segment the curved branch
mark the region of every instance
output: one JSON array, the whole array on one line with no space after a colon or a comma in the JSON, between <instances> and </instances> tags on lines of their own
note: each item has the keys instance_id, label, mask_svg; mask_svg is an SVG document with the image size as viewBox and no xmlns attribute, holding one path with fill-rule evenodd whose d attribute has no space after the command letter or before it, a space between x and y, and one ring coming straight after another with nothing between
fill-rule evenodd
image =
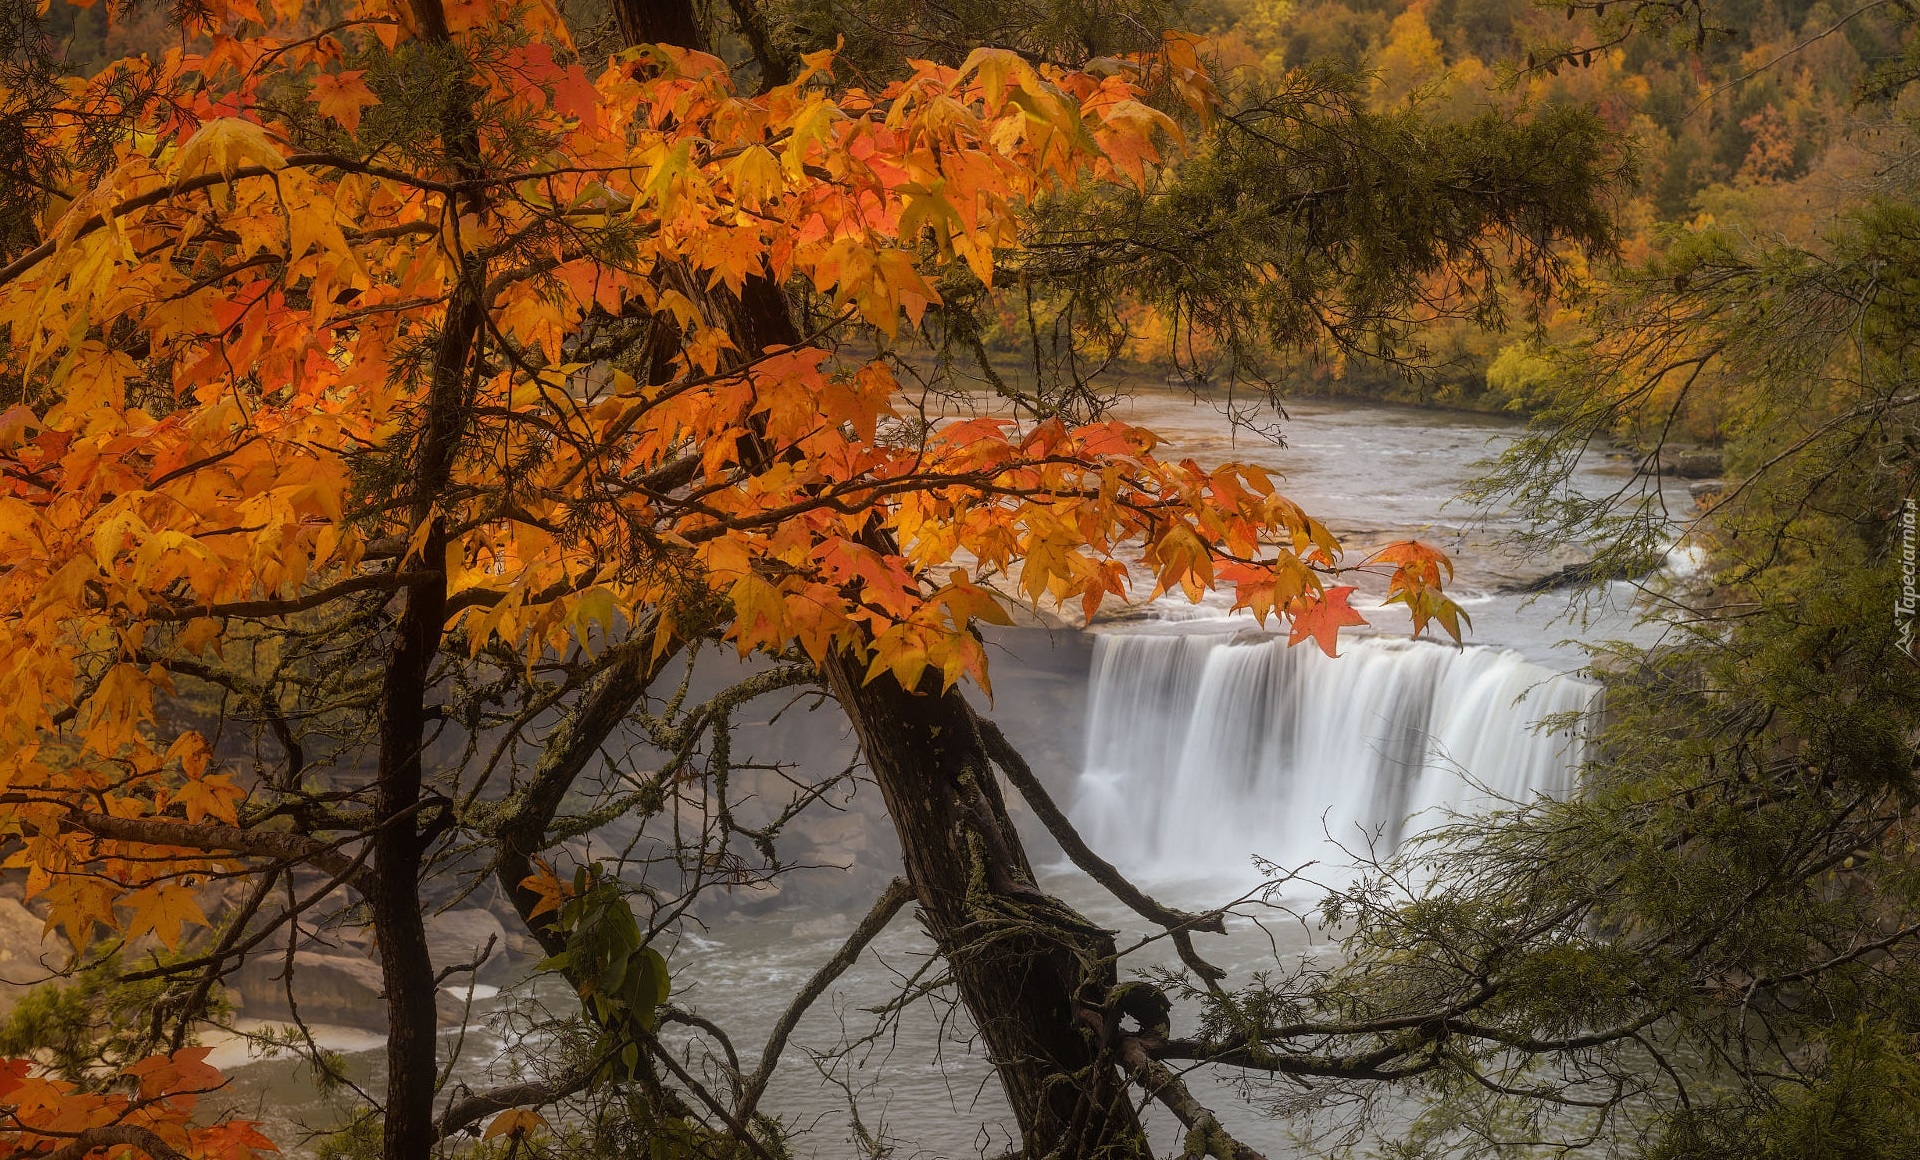
<instances>
[{"instance_id":1,"label":"curved branch","mask_svg":"<svg viewBox=\"0 0 1920 1160\"><path fill-rule=\"evenodd\" d=\"M1021 756L992 720L974 715L990 759L1002 770L1075 865L1142 917L1169 930L1183 963L1210 984L1226 977L1226 972L1202 959L1194 949L1189 933L1196 930L1225 935L1224 917L1220 910L1197 915L1166 907L1144 893L1111 864L1102 859L1084 841Z\"/></svg>"},{"instance_id":2,"label":"curved branch","mask_svg":"<svg viewBox=\"0 0 1920 1160\"><path fill-rule=\"evenodd\" d=\"M763 1050L758 1068L746 1080L737 1107L737 1116L749 1123L784 1050L788 1039L801 1017L833 981L853 965L868 945L915 894L905 878L894 878L866 915L828 962L821 966L783 1012Z\"/></svg>"},{"instance_id":3,"label":"curved branch","mask_svg":"<svg viewBox=\"0 0 1920 1160\"><path fill-rule=\"evenodd\" d=\"M1262 1154L1235 1139L1226 1132L1213 1112L1195 1099L1185 1084L1172 1070L1149 1054L1138 1037L1128 1036L1121 1039L1119 1046L1120 1057L1134 1081L1151 1097L1164 1105L1189 1130L1184 1142L1182 1160L1197 1160L1204 1155L1221 1160L1267 1160Z\"/></svg>"}]
</instances>

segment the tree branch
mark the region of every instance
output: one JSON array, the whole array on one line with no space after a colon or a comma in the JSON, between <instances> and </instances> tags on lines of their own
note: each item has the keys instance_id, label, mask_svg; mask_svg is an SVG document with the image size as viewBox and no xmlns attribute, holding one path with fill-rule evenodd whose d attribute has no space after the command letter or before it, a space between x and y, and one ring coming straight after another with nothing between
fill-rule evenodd
<instances>
[{"instance_id":1,"label":"tree branch","mask_svg":"<svg viewBox=\"0 0 1920 1160\"><path fill-rule=\"evenodd\" d=\"M989 756L1020 793L1073 863L1142 917L1169 930L1183 963L1211 985L1227 976L1225 971L1203 960L1192 946L1191 932L1196 930L1225 935L1224 917L1219 911L1196 915L1163 906L1135 886L1118 869L1098 856L1085 842L1027 764L992 720L976 715L976 721Z\"/></svg>"},{"instance_id":2,"label":"tree branch","mask_svg":"<svg viewBox=\"0 0 1920 1160\"><path fill-rule=\"evenodd\" d=\"M1219 1160L1266 1160L1262 1154L1235 1139L1227 1133L1213 1113L1196 1099L1181 1079L1167 1066L1149 1055L1139 1036L1125 1036L1119 1042L1120 1057L1134 1081L1151 1097L1167 1107L1187 1129L1181 1160L1197 1160L1206 1155Z\"/></svg>"},{"instance_id":3,"label":"tree branch","mask_svg":"<svg viewBox=\"0 0 1920 1160\"><path fill-rule=\"evenodd\" d=\"M553 1079L508 1085L457 1099L449 1104L437 1125L437 1137L443 1140L474 1125L484 1118L510 1108L550 1104L586 1089L591 1085L597 1066L567 1072Z\"/></svg>"},{"instance_id":4,"label":"tree branch","mask_svg":"<svg viewBox=\"0 0 1920 1160\"><path fill-rule=\"evenodd\" d=\"M157 1134L144 1127L124 1124L87 1129L81 1132L68 1143L43 1157L42 1160L78 1160L99 1149L117 1147L132 1147L140 1150L153 1160L189 1160L186 1156L169 1145Z\"/></svg>"},{"instance_id":5,"label":"tree branch","mask_svg":"<svg viewBox=\"0 0 1920 1160\"><path fill-rule=\"evenodd\" d=\"M743 1121L750 1121L793 1030L804 1013L835 980L855 963L868 945L915 894L905 878L894 878L845 942L828 961L819 968L782 1014L767 1042L756 1070L746 1081L737 1106L737 1115Z\"/></svg>"},{"instance_id":6,"label":"tree branch","mask_svg":"<svg viewBox=\"0 0 1920 1160\"><path fill-rule=\"evenodd\" d=\"M306 863L333 875L365 894L371 889L371 875L365 867L334 844L325 843L295 833L249 830L218 823L188 823L146 818L123 818L76 810L68 815L69 823L97 837L124 842L196 848L207 851L225 851L277 858L289 864Z\"/></svg>"}]
</instances>

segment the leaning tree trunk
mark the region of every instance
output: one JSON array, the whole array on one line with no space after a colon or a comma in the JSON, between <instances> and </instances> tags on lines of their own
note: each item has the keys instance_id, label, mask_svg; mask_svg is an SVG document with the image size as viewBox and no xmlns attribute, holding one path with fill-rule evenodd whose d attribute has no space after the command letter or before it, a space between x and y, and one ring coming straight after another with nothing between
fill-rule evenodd
<instances>
[{"instance_id":1,"label":"leaning tree trunk","mask_svg":"<svg viewBox=\"0 0 1920 1160\"><path fill-rule=\"evenodd\" d=\"M904 691L890 674L863 684L864 664L843 653L826 666L831 687L847 712L894 824L923 922L944 957L962 999L972 1015L1019 1125L1025 1157L1131 1158L1150 1154L1109 1045L1116 1018L1108 1008L1115 984L1113 936L1038 890L970 708L958 691L939 692L939 675L931 673L917 692Z\"/></svg>"},{"instance_id":2,"label":"leaning tree trunk","mask_svg":"<svg viewBox=\"0 0 1920 1160\"><path fill-rule=\"evenodd\" d=\"M863 663L841 654L826 664L826 677L850 718L895 827L923 922L947 962L960 996L979 1030L1017 1121L1024 1155L1032 1160L1128 1160L1150 1154L1110 1044L1116 1018L1106 1009L1115 981L1113 937L1038 890L969 707L958 691L940 692L936 673L917 691L904 690L890 673L866 684ZM739 295L721 304L738 350L752 355L771 345L801 344L782 286L765 275L749 278ZM616 0L616 21L629 39L650 37L685 48L704 49L691 0Z\"/></svg>"}]
</instances>

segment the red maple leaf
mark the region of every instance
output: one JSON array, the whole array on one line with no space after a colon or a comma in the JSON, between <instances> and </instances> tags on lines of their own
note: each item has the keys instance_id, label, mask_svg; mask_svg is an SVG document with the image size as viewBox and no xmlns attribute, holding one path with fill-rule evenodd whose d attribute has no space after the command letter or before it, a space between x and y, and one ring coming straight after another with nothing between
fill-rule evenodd
<instances>
[{"instance_id":1,"label":"red maple leaf","mask_svg":"<svg viewBox=\"0 0 1920 1160\"><path fill-rule=\"evenodd\" d=\"M1341 626L1366 625L1365 618L1348 606L1349 595L1356 590L1352 585L1329 589L1316 600L1302 597L1292 611L1292 626L1289 638L1290 647L1311 636L1328 657L1336 657L1337 632Z\"/></svg>"}]
</instances>

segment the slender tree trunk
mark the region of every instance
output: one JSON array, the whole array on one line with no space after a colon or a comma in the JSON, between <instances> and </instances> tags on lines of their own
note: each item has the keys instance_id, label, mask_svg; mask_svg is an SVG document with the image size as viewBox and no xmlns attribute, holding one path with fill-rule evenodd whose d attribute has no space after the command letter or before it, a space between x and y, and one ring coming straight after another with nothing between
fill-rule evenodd
<instances>
[{"instance_id":1,"label":"slender tree trunk","mask_svg":"<svg viewBox=\"0 0 1920 1160\"><path fill-rule=\"evenodd\" d=\"M411 526L430 525L422 552L401 566L410 579L383 677L375 810L377 826L372 842L374 889L367 901L379 940L389 1027L387 1088L383 1153L385 1160L417 1160L427 1155L435 1139L432 1111L437 1070L437 1039L434 968L427 944L419 887L423 859L434 829L422 815L428 684L440 648L446 613L447 589L443 563L447 540L443 519L432 510L446 490L464 422L464 379L480 324L480 304L474 295L476 264L456 290L441 336L413 462Z\"/></svg>"},{"instance_id":2,"label":"slender tree trunk","mask_svg":"<svg viewBox=\"0 0 1920 1160\"><path fill-rule=\"evenodd\" d=\"M429 527L423 550L399 566L409 580L383 678L372 858L374 885L368 904L379 941L389 1034L383 1160L425 1160L437 1137L432 1116L438 1065L434 967L427 942L419 887L424 856L435 830L422 815L428 684L444 630L447 597L444 518L435 511L448 486L467 418L466 379L483 323L485 268L478 258L469 254L451 291L433 362L410 465L409 528ZM479 174L478 138L470 107L454 100L443 114L442 141L463 177ZM412 0L417 30L424 41L441 46L448 42L448 28L440 0ZM461 209L478 213L485 207L478 193L468 195Z\"/></svg>"},{"instance_id":3,"label":"slender tree trunk","mask_svg":"<svg viewBox=\"0 0 1920 1160\"><path fill-rule=\"evenodd\" d=\"M386 1160L417 1160L427 1155L434 1141L432 1114L437 1058L434 970L427 945L418 886L425 843L417 813L423 778L421 754L426 719L424 694L430 666L438 650L445 602L443 581L425 580L409 590L384 678L376 809L379 826L372 841L375 888L367 900L379 942L388 1024L388 1068L383 1151Z\"/></svg>"}]
</instances>

